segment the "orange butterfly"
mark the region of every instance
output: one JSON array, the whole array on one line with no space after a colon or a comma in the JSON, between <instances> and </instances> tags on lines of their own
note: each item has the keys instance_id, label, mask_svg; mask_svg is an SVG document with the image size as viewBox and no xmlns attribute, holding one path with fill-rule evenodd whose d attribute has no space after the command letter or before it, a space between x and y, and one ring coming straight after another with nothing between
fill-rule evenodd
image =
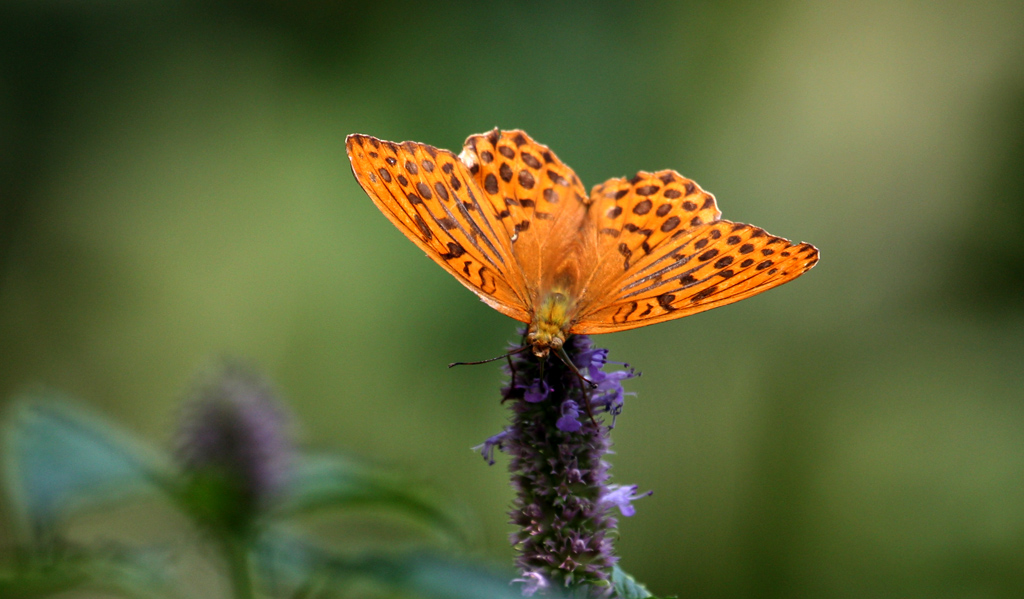
<instances>
[{"instance_id":1,"label":"orange butterfly","mask_svg":"<svg viewBox=\"0 0 1024 599\"><path fill-rule=\"evenodd\" d=\"M575 173L544 146L535 142L519 129L469 136L460 155L416 142L394 143L359 134L348 135L346 147L356 179L385 216L435 261L497 311L528 324L527 341L539 358L560 350L570 334L621 331L690 315L746 298L792 280L809 270L818 261L818 249L807 243L796 244L750 225L721 220L714 197L674 171L640 172L631 179L615 178L596 186L588 196Z\"/></svg>"}]
</instances>

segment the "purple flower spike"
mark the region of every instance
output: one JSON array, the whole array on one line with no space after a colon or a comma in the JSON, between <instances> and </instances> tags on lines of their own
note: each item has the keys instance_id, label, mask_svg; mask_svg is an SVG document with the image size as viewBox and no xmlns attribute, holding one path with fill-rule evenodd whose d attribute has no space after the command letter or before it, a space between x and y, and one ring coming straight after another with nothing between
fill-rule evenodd
<instances>
[{"instance_id":1,"label":"purple flower spike","mask_svg":"<svg viewBox=\"0 0 1024 599\"><path fill-rule=\"evenodd\" d=\"M604 414L619 415L625 395L621 382L637 375L631 369L606 372L608 350L593 347L589 337L575 334L563 346L571 362L598 388L582 383L579 374L553 355L548 356L542 370L536 357L524 351L511 357L508 369L510 379L501 396L512 404L512 424L477 448L488 462L493 464L494 448L508 453L515 497L510 517L517 530L509 536L518 553L517 564L523 576L513 582L522 583L523 596L544 595L549 588L569 589L575 597L610 597L613 591L609 575L617 560L612 547L618 522L611 512L616 505L623 515L632 515L637 486L608 485L608 464L604 459L610 449L610 426L600 420Z\"/></svg>"}]
</instances>

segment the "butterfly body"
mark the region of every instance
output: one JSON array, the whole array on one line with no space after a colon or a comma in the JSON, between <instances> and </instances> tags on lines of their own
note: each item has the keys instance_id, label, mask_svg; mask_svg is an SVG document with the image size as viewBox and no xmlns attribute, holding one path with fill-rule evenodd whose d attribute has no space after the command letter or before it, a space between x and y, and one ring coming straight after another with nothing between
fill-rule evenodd
<instances>
[{"instance_id":1,"label":"butterfly body","mask_svg":"<svg viewBox=\"0 0 1024 599\"><path fill-rule=\"evenodd\" d=\"M528 325L527 340L538 357L559 349L570 334L614 332L678 318L746 298L791 280L809 270L818 261L818 249L807 243L796 244L753 226L721 219L714 197L675 171L641 172L631 179L613 178L587 192L574 172L545 147L518 131L494 131L469 137L460 154L413 142L394 143L355 133L345 141L355 178L385 216L432 259L493 308Z\"/></svg>"},{"instance_id":2,"label":"butterfly body","mask_svg":"<svg viewBox=\"0 0 1024 599\"><path fill-rule=\"evenodd\" d=\"M567 337L571 334L573 303L564 289L558 288L545 294L534 314L533 320L527 330L527 341L532 347L535 355L542 357L546 356L549 350L560 350Z\"/></svg>"}]
</instances>

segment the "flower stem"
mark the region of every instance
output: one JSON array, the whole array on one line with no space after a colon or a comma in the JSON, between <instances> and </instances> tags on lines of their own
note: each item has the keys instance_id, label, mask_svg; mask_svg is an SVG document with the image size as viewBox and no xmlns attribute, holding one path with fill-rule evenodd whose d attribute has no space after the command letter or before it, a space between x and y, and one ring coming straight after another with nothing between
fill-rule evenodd
<instances>
[{"instance_id":1,"label":"flower stem","mask_svg":"<svg viewBox=\"0 0 1024 599\"><path fill-rule=\"evenodd\" d=\"M255 594L247 544L237 539L226 539L223 544L224 556L228 566L232 588L232 595L234 599L255 599Z\"/></svg>"}]
</instances>

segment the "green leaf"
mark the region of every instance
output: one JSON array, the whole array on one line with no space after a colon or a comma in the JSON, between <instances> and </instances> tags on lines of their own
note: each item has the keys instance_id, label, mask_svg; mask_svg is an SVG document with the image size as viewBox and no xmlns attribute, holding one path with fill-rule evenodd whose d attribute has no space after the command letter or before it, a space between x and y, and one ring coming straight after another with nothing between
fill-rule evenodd
<instances>
[{"instance_id":1,"label":"green leaf","mask_svg":"<svg viewBox=\"0 0 1024 599\"><path fill-rule=\"evenodd\" d=\"M618 599L640 599L657 598L647 590L644 586L622 570L618 565L614 565L611 578Z\"/></svg>"},{"instance_id":2,"label":"green leaf","mask_svg":"<svg viewBox=\"0 0 1024 599\"><path fill-rule=\"evenodd\" d=\"M9 572L0 572L0 596L11 599L32 599L48 597L78 588L89 580L89 576L78 567L58 566L42 569L30 569L24 568Z\"/></svg>"},{"instance_id":3,"label":"green leaf","mask_svg":"<svg viewBox=\"0 0 1024 599\"><path fill-rule=\"evenodd\" d=\"M421 553L390 555L383 554L348 556L318 547L296 536L278 530L261 538L256 551L260 571L272 578L278 586L293 589L288 595L296 599L325 599L348 583L359 581L371 583L374 587L406 597L417 597L425 599L522 599L521 586L510 581L517 576L511 572L489 568L477 562ZM564 597L557 593L549 593L546 597L556 599Z\"/></svg>"},{"instance_id":4,"label":"green leaf","mask_svg":"<svg viewBox=\"0 0 1024 599\"><path fill-rule=\"evenodd\" d=\"M379 561L372 570L379 581L398 590L415 596L433 599L522 599L521 586L509 582L516 576L510 572L493 570L474 563L427 555L415 555L393 559L390 563ZM545 597L560 598L558 593L549 592Z\"/></svg>"},{"instance_id":5,"label":"green leaf","mask_svg":"<svg viewBox=\"0 0 1024 599\"><path fill-rule=\"evenodd\" d=\"M91 563L85 564L85 569L90 578L89 586L104 589L131 597L151 599L166 599L179 596L172 584L173 580L170 573L175 569L171 562L172 556L156 550L125 551L115 555L100 556Z\"/></svg>"},{"instance_id":6,"label":"green leaf","mask_svg":"<svg viewBox=\"0 0 1024 599\"><path fill-rule=\"evenodd\" d=\"M151 489L165 479L166 466L162 466L159 454L99 417L71 405L55 393L47 392L21 397L12 406L3 429L4 478L17 518L17 524L25 535L49 532L80 509L119 499L128 494Z\"/></svg>"},{"instance_id":7,"label":"green leaf","mask_svg":"<svg viewBox=\"0 0 1024 599\"><path fill-rule=\"evenodd\" d=\"M0 571L0 597L7 599L39 599L60 595L73 590L87 590L100 591L118 596L154 599L163 599L174 597L166 572L170 571L163 556L145 552L91 552L66 549L40 558L38 554L29 559L19 561L17 567L10 571Z\"/></svg>"},{"instance_id":8,"label":"green leaf","mask_svg":"<svg viewBox=\"0 0 1024 599\"><path fill-rule=\"evenodd\" d=\"M339 510L366 507L380 507L412 518L417 523L457 540L464 541L463 526L443 501L415 482L389 472L337 455L308 455L297 459L287 495L274 513L281 517L296 516L323 510Z\"/></svg>"}]
</instances>

